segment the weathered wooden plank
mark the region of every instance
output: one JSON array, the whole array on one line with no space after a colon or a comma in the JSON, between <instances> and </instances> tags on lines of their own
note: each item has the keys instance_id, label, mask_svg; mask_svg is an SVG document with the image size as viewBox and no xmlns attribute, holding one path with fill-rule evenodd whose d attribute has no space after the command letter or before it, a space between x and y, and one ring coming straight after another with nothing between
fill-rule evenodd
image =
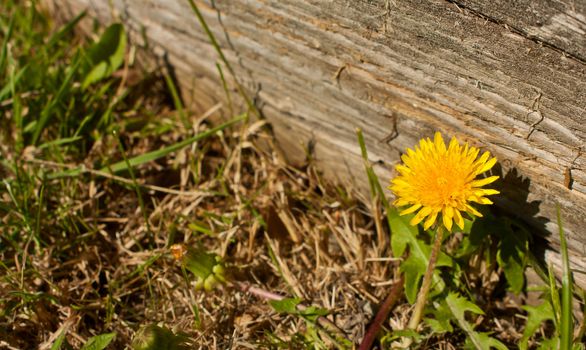
<instances>
[{"instance_id":1,"label":"weathered wooden plank","mask_svg":"<svg viewBox=\"0 0 586 350\"><path fill-rule=\"evenodd\" d=\"M237 77L255 97L291 160L302 159L309 141L315 142L315 158L330 177L365 187L366 180L355 136L355 127L364 129L370 154L382 179L390 178L401 151L437 130L490 150L500 159L505 178L499 205L530 223L536 232L547 231L555 233L548 238L555 249L558 243L554 204L560 202L574 267L586 272L586 236L584 232L586 205L586 65L554 48L540 44L446 1L397 0L393 1L243 0L211 3L197 0L204 16L236 71ZM60 3L62 12L72 14L89 7L103 21L110 21L113 12L134 29L136 42L141 43L143 27L153 51L172 63L185 95L202 109L224 98L215 64L219 60L186 1L115 0L111 10L107 2L96 0L66 0ZM550 250L546 258L559 265L559 254ZM576 274L579 284L586 288L586 274ZM572 181L571 187L566 181L569 168Z\"/></svg>"},{"instance_id":2,"label":"weathered wooden plank","mask_svg":"<svg viewBox=\"0 0 586 350\"><path fill-rule=\"evenodd\" d=\"M459 6L472 10L489 20L507 25L511 29L529 38L535 39L543 43L559 49L564 52L572 55L586 63L586 1L580 0L576 1L544 0L526 0L516 1L498 0L494 1L484 0L456 0L452 1Z\"/></svg>"}]
</instances>

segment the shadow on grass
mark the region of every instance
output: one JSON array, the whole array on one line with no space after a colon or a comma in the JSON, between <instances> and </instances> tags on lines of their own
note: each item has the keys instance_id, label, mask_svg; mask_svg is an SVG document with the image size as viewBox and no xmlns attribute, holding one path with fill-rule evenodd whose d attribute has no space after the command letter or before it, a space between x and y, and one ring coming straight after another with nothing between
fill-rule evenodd
<instances>
[{"instance_id":1,"label":"shadow on grass","mask_svg":"<svg viewBox=\"0 0 586 350\"><path fill-rule=\"evenodd\" d=\"M496 186L502 194L495 196L494 200L498 207L497 211L502 210L504 215L511 217L517 223L526 225L525 229L529 230L529 251L543 267L545 265L545 251L551 248L547 237L551 235L551 232L547 231L546 226L549 222L547 218L539 215L541 202L537 200L529 200L531 180L521 175L516 168L512 168L505 175L500 164L497 164L493 170L495 174L501 177Z\"/></svg>"}]
</instances>

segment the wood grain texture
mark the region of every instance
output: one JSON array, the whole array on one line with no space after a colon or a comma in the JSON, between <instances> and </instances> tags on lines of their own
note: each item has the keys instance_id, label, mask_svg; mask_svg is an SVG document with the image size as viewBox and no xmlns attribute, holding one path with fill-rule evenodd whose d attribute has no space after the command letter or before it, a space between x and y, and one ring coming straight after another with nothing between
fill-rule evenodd
<instances>
[{"instance_id":1,"label":"wood grain texture","mask_svg":"<svg viewBox=\"0 0 586 350\"><path fill-rule=\"evenodd\" d=\"M500 161L502 195L496 204L529 223L535 233L554 233L547 237L553 248L544 253L546 259L559 266L557 227L555 223L555 204L559 202L570 247L573 267L586 272L586 236L584 232L586 205L586 63L576 58L584 52L579 43L565 56L563 45L552 41L554 47L542 44L506 27L498 21L488 21L475 12L447 1L395 0L391 1L307 0L242 0L236 1L196 2L235 70L238 79L258 102L264 116L271 122L282 147L292 161L302 161L309 143L314 144L315 159L329 177L339 181L349 181L363 189L367 183L355 135L357 126L363 129L372 161L384 182L394 175L393 165L397 163L403 150L437 130L491 151ZM104 23L118 17L132 29L135 42L141 46L145 34L150 49L172 65L181 84L183 96L202 110L225 98L215 66L218 58L186 1L113 0L113 9L103 0L63 0L57 10L69 16L87 8ZM582 287L586 287L586 273L577 273L576 278Z\"/></svg>"},{"instance_id":2,"label":"wood grain texture","mask_svg":"<svg viewBox=\"0 0 586 350\"><path fill-rule=\"evenodd\" d=\"M528 38L533 39L557 49L565 53L572 55L583 62L586 62L586 1L582 0L522 0L518 1L498 0L454 0L453 2L463 8L470 9L488 20L507 25L512 30Z\"/></svg>"}]
</instances>

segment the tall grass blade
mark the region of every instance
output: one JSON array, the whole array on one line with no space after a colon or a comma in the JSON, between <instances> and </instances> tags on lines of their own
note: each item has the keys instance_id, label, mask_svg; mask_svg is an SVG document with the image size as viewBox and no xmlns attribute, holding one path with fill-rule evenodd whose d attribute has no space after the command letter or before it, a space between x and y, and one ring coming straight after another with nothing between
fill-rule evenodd
<instances>
[{"instance_id":1,"label":"tall grass blade","mask_svg":"<svg viewBox=\"0 0 586 350\"><path fill-rule=\"evenodd\" d=\"M571 350L572 346L573 330L572 297L572 277L569 264L569 260L567 244L562 224L559 204L556 209L557 215L557 223L559 228L560 242L562 258L562 300L560 320L560 350Z\"/></svg>"},{"instance_id":2,"label":"tall grass blade","mask_svg":"<svg viewBox=\"0 0 586 350\"><path fill-rule=\"evenodd\" d=\"M130 167L135 167L158 159L200 140L204 139L213 135L217 132L246 119L248 114L244 113L232 119L227 122L182 141L162 149L146 153L142 155L131 158L126 161L121 161L111 165L104 167L99 171L115 173L126 170ZM83 166L65 171L57 172L48 175L47 178L52 179L64 177L71 177L80 175L85 171Z\"/></svg>"},{"instance_id":3,"label":"tall grass blade","mask_svg":"<svg viewBox=\"0 0 586 350\"><path fill-rule=\"evenodd\" d=\"M53 113L54 110L64 97L70 91L71 83L75 74L77 70L77 64L74 64L70 69L53 100L42 110L40 117L34 127L34 132L31 141L32 144L36 145L38 141L41 134Z\"/></svg>"},{"instance_id":4,"label":"tall grass blade","mask_svg":"<svg viewBox=\"0 0 586 350\"><path fill-rule=\"evenodd\" d=\"M560 317L561 311L560 298L559 291L557 285L554 271L553 266L549 263L548 268L549 289L551 296L552 305L554 312L554 324L559 331Z\"/></svg>"},{"instance_id":5,"label":"tall grass blade","mask_svg":"<svg viewBox=\"0 0 586 350\"><path fill-rule=\"evenodd\" d=\"M20 70L15 74L11 73L10 72L11 81L3 87L0 91L0 101L2 101L6 99L10 94L14 94L12 90L27 71L29 66L27 65Z\"/></svg>"},{"instance_id":6,"label":"tall grass blade","mask_svg":"<svg viewBox=\"0 0 586 350\"><path fill-rule=\"evenodd\" d=\"M8 26L8 28L3 41L2 44L2 48L0 52L0 72L4 71L4 66L5 64L8 51L8 44L12 36L13 31L14 27L15 16L12 16Z\"/></svg>"},{"instance_id":7,"label":"tall grass blade","mask_svg":"<svg viewBox=\"0 0 586 350\"><path fill-rule=\"evenodd\" d=\"M370 189L371 197L374 198L378 192L382 195L382 189L379 182L377 177L374 172L368 160L368 155L363 135L361 128L357 128L356 132L359 144L361 150L361 154L364 161L366 171Z\"/></svg>"},{"instance_id":8,"label":"tall grass blade","mask_svg":"<svg viewBox=\"0 0 586 350\"><path fill-rule=\"evenodd\" d=\"M80 136L73 136L75 137L62 138L48 142L42 144L37 148L39 149L43 149L52 147L57 146L65 145L71 143L72 143L80 140L84 138Z\"/></svg>"},{"instance_id":9,"label":"tall grass blade","mask_svg":"<svg viewBox=\"0 0 586 350\"><path fill-rule=\"evenodd\" d=\"M145 154L128 159L128 162L122 161L116 163L110 166L103 167L100 171L107 171L109 170L114 173L126 170L130 167L134 167L163 157L171 153L181 149L195 142L213 135L213 134L241 121L247 118L247 114L241 114L241 115L225 123L204 132L198 134L185 140L159 150L146 153Z\"/></svg>"},{"instance_id":10,"label":"tall grass blade","mask_svg":"<svg viewBox=\"0 0 586 350\"><path fill-rule=\"evenodd\" d=\"M188 0L189 4L190 4L193 11L197 17L201 25L209 39L212 45L220 57L221 61L223 62L230 73L234 79L239 93L245 101L248 107L249 111L253 112L257 117L261 118L260 111L256 107L252 101L248 96L241 85L237 80L235 72L229 62L226 58L215 37L208 26L199 9L193 0Z\"/></svg>"},{"instance_id":11,"label":"tall grass blade","mask_svg":"<svg viewBox=\"0 0 586 350\"><path fill-rule=\"evenodd\" d=\"M148 232L151 232L147 213L145 204L142 195L141 190L138 184L133 170L129 163L127 156L117 132L114 132L118 140L118 146L119 150L122 155L125 164L126 164L130 174L135 192L136 192L139 203L145 224ZM143 248L138 240L135 240L135 242L140 249L143 250Z\"/></svg>"},{"instance_id":12,"label":"tall grass blade","mask_svg":"<svg viewBox=\"0 0 586 350\"><path fill-rule=\"evenodd\" d=\"M86 16L86 11L83 11L74 18L64 25L60 30L53 34L46 44L47 48L51 47L62 41L67 34L70 33L79 22L82 19Z\"/></svg>"},{"instance_id":13,"label":"tall grass blade","mask_svg":"<svg viewBox=\"0 0 586 350\"><path fill-rule=\"evenodd\" d=\"M165 73L164 78L167 86L172 97L175 109L178 111L181 120L185 128L189 130L191 126L186 113L184 107L173 79L170 75L166 74Z\"/></svg>"},{"instance_id":14,"label":"tall grass blade","mask_svg":"<svg viewBox=\"0 0 586 350\"><path fill-rule=\"evenodd\" d=\"M67 329L63 329L52 345L50 349L51 350L60 350L64 340L65 340L65 337Z\"/></svg>"},{"instance_id":15,"label":"tall grass blade","mask_svg":"<svg viewBox=\"0 0 586 350\"><path fill-rule=\"evenodd\" d=\"M231 96L227 83L226 79L220 64L216 62L216 66L222 83L222 86L226 95L227 100L228 104L228 109L230 114L233 114L233 105Z\"/></svg>"}]
</instances>

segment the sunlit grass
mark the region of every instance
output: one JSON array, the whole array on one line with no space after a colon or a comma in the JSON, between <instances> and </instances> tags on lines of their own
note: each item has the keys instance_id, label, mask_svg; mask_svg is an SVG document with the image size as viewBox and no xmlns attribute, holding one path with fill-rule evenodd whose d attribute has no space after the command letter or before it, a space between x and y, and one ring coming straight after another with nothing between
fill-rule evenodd
<instances>
[{"instance_id":1,"label":"sunlit grass","mask_svg":"<svg viewBox=\"0 0 586 350\"><path fill-rule=\"evenodd\" d=\"M419 348L470 345L523 342L526 349L559 343L569 349L583 339L584 325L572 340L574 325L571 310L572 285L562 230L562 249L566 262L561 286L551 272L539 306L515 309L516 316L499 307L510 293L524 292L524 273L529 234L524 227L499 213L483 212L488 222L466 220L463 230L449 237L461 246L441 251L422 328L402 330L427 259L431 237L414 227L391 206L367 155L365 136L357 133L372 197L362 203L356 190L331 184L322 179L309 152L304 166L295 168L283 163L259 110L244 90L195 2L187 1L194 13L193 24L204 31L218 55L219 84L227 97L208 111L191 111L181 98L180 88L170 75L136 64L123 26L116 24L99 30L94 41L73 33L85 16L81 14L67 23L54 23L36 2L0 0L0 280L0 340L19 348L115 348L156 349L168 346L300 348L351 348L360 344L369 324L377 323L380 327L368 335L372 344L388 346L410 336ZM201 256L214 258L211 271L222 261L221 277L199 292L196 269L186 269L169 254L176 244L201 251ZM494 331L500 323L509 325L510 338ZM224 122L208 123L209 115L222 116ZM373 321L380 305L388 313Z\"/></svg>"}]
</instances>

